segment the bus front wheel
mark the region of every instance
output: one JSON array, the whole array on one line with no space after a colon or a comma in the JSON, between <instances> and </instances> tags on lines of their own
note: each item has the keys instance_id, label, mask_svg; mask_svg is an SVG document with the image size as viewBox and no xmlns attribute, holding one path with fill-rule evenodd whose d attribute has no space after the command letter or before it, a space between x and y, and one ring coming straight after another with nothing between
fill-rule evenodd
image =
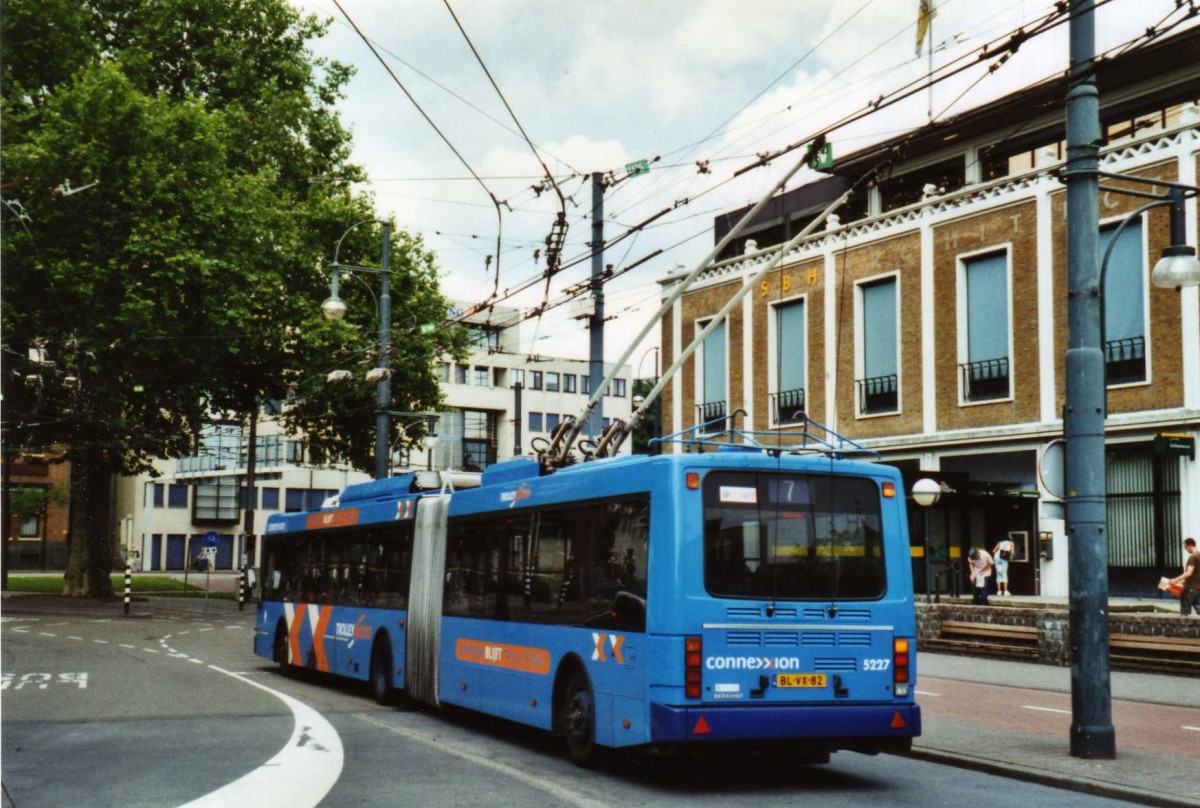
<instances>
[{"instance_id":1,"label":"bus front wheel","mask_svg":"<svg viewBox=\"0 0 1200 808\"><path fill-rule=\"evenodd\" d=\"M385 637L375 644L371 657L370 682L372 696L377 703L382 705L391 704L393 697L392 677L391 675L392 655L389 641Z\"/></svg>"},{"instance_id":2,"label":"bus front wheel","mask_svg":"<svg viewBox=\"0 0 1200 808\"><path fill-rule=\"evenodd\" d=\"M575 764L585 768L593 768L599 763L599 751L595 741L595 713L593 693L587 678L582 672L576 671L571 676L566 686L562 703L560 723L565 738L568 755Z\"/></svg>"},{"instance_id":3,"label":"bus front wheel","mask_svg":"<svg viewBox=\"0 0 1200 808\"><path fill-rule=\"evenodd\" d=\"M289 653L288 642L288 634L284 625L281 623L277 628L274 639L273 652L274 660L280 673L288 676L291 672L291 668L288 657Z\"/></svg>"}]
</instances>

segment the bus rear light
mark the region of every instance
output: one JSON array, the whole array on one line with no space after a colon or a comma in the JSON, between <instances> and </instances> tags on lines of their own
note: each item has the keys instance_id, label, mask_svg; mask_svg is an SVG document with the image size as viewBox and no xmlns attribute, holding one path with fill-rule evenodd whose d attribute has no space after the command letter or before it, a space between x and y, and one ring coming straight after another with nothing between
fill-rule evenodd
<instances>
[{"instance_id":1,"label":"bus rear light","mask_svg":"<svg viewBox=\"0 0 1200 808\"><path fill-rule=\"evenodd\" d=\"M686 486L688 490L698 490L700 486L700 476L698 472L687 472L685 476Z\"/></svg>"},{"instance_id":2,"label":"bus rear light","mask_svg":"<svg viewBox=\"0 0 1200 808\"><path fill-rule=\"evenodd\" d=\"M905 697L909 696L910 670L909 640L905 638L893 638L893 672L894 694L899 697Z\"/></svg>"},{"instance_id":3,"label":"bus rear light","mask_svg":"<svg viewBox=\"0 0 1200 808\"><path fill-rule=\"evenodd\" d=\"M891 482L884 482L882 485L882 496L885 498L895 498L895 485Z\"/></svg>"},{"instance_id":4,"label":"bus rear light","mask_svg":"<svg viewBox=\"0 0 1200 808\"><path fill-rule=\"evenodd\" d=\"M685 697L697 699L701 697L702 685L702 672L701 668L702 650L702 642L700 637L685 637Z\"/></svg>"}]
</instances>

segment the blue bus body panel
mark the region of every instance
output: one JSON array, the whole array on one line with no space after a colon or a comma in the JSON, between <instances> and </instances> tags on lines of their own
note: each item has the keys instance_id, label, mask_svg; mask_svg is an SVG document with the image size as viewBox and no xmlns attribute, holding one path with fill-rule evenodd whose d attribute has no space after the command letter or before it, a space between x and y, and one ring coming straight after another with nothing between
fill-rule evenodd
<instances>
[{"instance_id":1,"label":"blue bus body panel","mask_svg":"<svg viewBox=\"0 0 1200 808\"><path fill-rule=\"evenodd\" d=\"M597 742L609 746L643 745L651 740L645 701L646 665L646 636L642 633L595 631L587 628L525 624L445 616L442 626L439 699L445 703L470 708L544 729L552 729L554 684L562 662L572 657L583 665L594 693L596 709L595 728Z\"/></svg>"},{"instance_id":2,"label":"blue bus body panel","mask_svg":"<svg viewBox=\"0 0 1200 808\"><path fill-rule=\"evenodd\" d=\"M298 604L267 601L260 604L257 614L254 645L255 654L270 660L274 658L274 639L281 622L288 636L289 661L292 665L364 681L369 677L372 650L375 642L386 636L391 648L394 687L404 688L404 659L407 613L401 610L310 604Z\"/></svg>"}]
</instances>

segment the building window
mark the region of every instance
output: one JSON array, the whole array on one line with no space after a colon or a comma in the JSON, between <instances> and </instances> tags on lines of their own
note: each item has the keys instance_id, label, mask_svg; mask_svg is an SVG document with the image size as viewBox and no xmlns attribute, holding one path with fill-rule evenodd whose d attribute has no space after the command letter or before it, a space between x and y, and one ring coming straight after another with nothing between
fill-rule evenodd
<instances>
[{"instance_id":1,"label":"building window","mask_svg":"<svg viewBox=\"0 0 1200 808\"><path fill-rule=\"evenodd\" d=\"M449 367L448 363L437 363L435 366L435 374L439 383L449 383Z\"/></svg>"},{"instance_id":2,"label":"building window","mask_svg":"<svg viewBox=\"0 0 1200 808\"><path fill-rule=\"evenodd\" d=\"M199 521L212 521L229 522L237 520L239 513L239 493L241 489L236 478L230 477L219 477L197 482L194 509L194 520Z\"/></svg>"},{"instance_id":3,"label":"building window","mask_svg":"<svg viewBox=\"0 0 1200 808\"><path fill-rule=\"evenodd\" d=\"M898 384L898 330L897 281L895 277L860 285L858 298L861 359L861 373L856 381L859 415L867 415L895 412L899 409Z\"/></svg>"},{"instance_id":4,"label":"building window","mask_svg":"<svg viewBox=\"0 0 1200 808\"><path fill-rule=\"evenodd\" d=\"M279 511L279 488L262 488L261 494L262 510Z\"/></svg>"},{"instance_id":5,"label":"building window","mask_svg":"<svg viewBox=\"0 0 1200 808\"><path fill-rule=\"evenodd\" d=\"M288 462L294 464L302 464L305 459L304 444L300 441L287 441L287 450Z\"/></svg>"},{"instance_id":6,"label":"building window","mask_svg":"<svg viewBox=\"0 0 1200 808\"><path fill-rule=\"evenodd\" d=\"M530 411L528 415L528 427L530 432L543 432L543 415L539 412L534 412Z\"/></svg>"},{"instance_id":7,"label":"building window","mask_svg":"<svg viewBox=\"0 0 1200 808\"><path fill-rule=\"evenodd\" d=\"M1104 288L1103 335L1107 385L1115 385L1144 382L1146 378L1145 308L1146 304L1143 229L1141 221L1135 221L1126 226L1113 248L1108 260ZM1116 231L1116 225L1101 228L1098 254L1101 261Z\"/></svg>"},{"instance_id":8,"label":"building window","mask_svg":"<svg viewBox=\"0 0 1200 808\"><path fill-rule=\"evenodd\" d=\"M499 328L484 326L469 326L468 330L471 347L483 349L493 352L499 348Z\"/></svg>"},{"instance_id":9,"label":"building window","mask_svg":"<svg viewBox=\"0 0 1200 808\"><path fill-rule=\"evenodd\" d=\"M521 369L511 369L511 374L512 382L514 386L519 384L523 386L525 381L525 372Z\"/></svg>"},{"instance_id":10,"label":"building window","mask_svg":"<svg viewBox=\"0 0 1200 808\"><path fill-rule=\"evenodd\" d=\"M460 364L456 364L454 368L454 382L457 384L463 385L467 384L467 366Z\"/></svg>"},{"instance_id":11,"label":"building window","mask_svg":"<svg viewBox=\"0 0 1200 808\"><path fill-rule=\"evenodd\" d=\"M507 387L507 368L495 367L493 370L493 386L499 388Z\"/></svg>"},{"instance_id":12,"label":"building window","mask_svg":"<svg viewBox=\"0 0 1200 808\"><path fill-rule=\"evenodd\" d=\"M697 363L699 369L698 412L698 423L702 424L725 418L727 410L727 375L726 358L727 354L726 335L727 322L722 320L705 338L699 348ZM695 326L700 330L705 329L709 323L699 321ZM712 424L717 431L723 431L723 424Z\"/></svg>"},{"instance_id":13,"label":"building window","mask_svg":"<svg viewBox=\"0 0 1200 808\"><path fill-rule=\"evenodd\" d=\"M562 377L562 391L565 393L576 393L576 376L573 374L564 374Z\"/></svg>"},{"instance_id":14,"label":"building window","mask_svg":"<svg viewBox=\"0 0 1200 808\"><path fill-rule=\"evenodd\" d=\"M1008 258L1007 251L963 260L960 287L960 323L965 322L965 329L961 329L960 355L965 361L960 364L962 399L966 403L1008 398L1010 394L1010 336Z\"/></svg>"},{"instance_id":15,"label":"building window","mask_svg":"<svg viewBox=\"0 0 1200 808\"><path fill-rule=\"evenodd\" d=\"M305 489L287 488L285 491L285 512L299 512L304 510L305 500Z\"/></svg>"},{"instance_id":16,"label":"building window","mask_svg":"<svg viewBox=\"0 0 1200 808\"><path fill-rule=\"evenodd\" d=\"M19 525L19 538L26 539L40 537L40 515L35 514L29 516L21 517Z\"/></svg>"},{"instance_id":17,"label":"building window","mask_svg":"<svg viewBox=\"0 0 1200 808\"><path fill-rule=\"evenodd\" d=\"M787 424L803 422L805 406L806 340L806 318L805 301L802 299L774 306L774 337L772 348L774 353L775 391L771 395L772 414L776 424Z\"/></svg>"},{"instance_id":18,"label":"building window","mask_svg":"<svg viewBox=\"0 0 1200 808\"><path fill-rule=\"evenodd\" d=\"M552 433L559 427L560 421L560 416L556 413L547 413L545 419L546 431Z\"/></svg>"},{"instance_id":19,"label":"building window","mask_svg":"<svg viewBox=\"0 0 1200 808\"><path fill-rule=\"evenodd\" d=\"M283 463L283 437L279 435L268 435L266 436L256 436L255 445L255 458L257 466L277 466ZM242 461L243 466L248 466L248 459L243 456Z\"/></svg>"},{"instance_id":20,"label":"building window","mask_svg":"<svg viewBox=\"0 0 1200 808\"><path fill-rule=\"evenodd\" d=\"M531 371L530 376L530 389L537 390L542 390L543 386L543 373L540 371Z\"/></svg>"},{"instance_id":21,"label":"building window","mask_svg":"<svg viewBox=\"0 0 1200 808\"><path fill-rule=\"evenodd\" d=\"M545 388L547 392L559 392L560 388L560 375L556 372L548 372L546 375L546 384Z\"/></svg>"},{"instance_id":22,"label":"building window","mask_svg":"<svg viewBox=\"0 0 1200 808\"><path fill-rule=\"evenodd\" d=\"M162 508L164 505L164 496L166 486L162 484L153 484L153 502L152 507L157 508Z\"/></svg>"},{"instance_id":23,"label":"building window","mask_svg":"<svg viewBox=\"0 0 1200 808\"><path fill-rule=\"evenodd\" d=\"M474 368L472 385L479 387L488 387L490 380L489 367L476 366Z\"/></svg>"},{"instance_id":24,"label":"building window","mask_svg":"<svg viewBox=\"0 0 1200 808\"><path fill-rule=\"evenodd\" d=\"M587 395L591 395L591 378L587 375L580 375L581 393Z\"/></svg>"},{"instance_id":25,"label":"building window","mask_svg":"<svg viewBox=\"0 0 1200 808\"><path fill-rule=\"evenodd\" d=\"M617 378L612 380L611 395L615 397L626 397L626 380Z\"/></svg>"},{"instance_id":26,"label":"building window","mask_svg":"<svg viewBox=\"0 0 1200 808\"><path fill-rule=\"evenodd\" d=\"M494 429L494 419L490 412L478 410L463 410L463 446L462 469L468 471L482 471L490 465L496 462L496 449Z\"/></svg>"},{"instance_id":27,"label":"building window","mask_svg":"<svg viewBox=\"0 0 1200 808\"><path fill-rule=\"evenodd\" d=\"M881 183L880 188L882 211L885 212L916 203L925 198L927 186L933 186L935 195L943 195L962 188L965 184L965 158L961 156L893 177Z\"/></svg>"},{"instance_id":28,"label":"building window","mask_svg":"<svg viewBox=\"0 0 1200 808\"><path fill-rule=\"evenodd\" d=\"M168 489L168 495L167 506L170 508L188 508L188 486L180 484L171 484Z\"/></svg>"}]
</instances>

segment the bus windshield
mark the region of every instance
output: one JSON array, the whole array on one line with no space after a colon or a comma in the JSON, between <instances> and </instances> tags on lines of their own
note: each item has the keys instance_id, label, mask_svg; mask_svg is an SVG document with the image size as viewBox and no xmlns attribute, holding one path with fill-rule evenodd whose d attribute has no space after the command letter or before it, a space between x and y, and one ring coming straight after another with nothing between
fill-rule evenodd
<instances>
[{"instance_id":1,"label":"bus windshield","mask_svg":"<svg viewBox=\"0 0 1200 808\"><path fill-rule=\"evenodd\" d=\"M715 596L780 600L831 599L874 599L883 596L886 585L879 487L875 480L853 477L738 472L714 472L707 475L703 485L705 576L706 590Z\"/></svg>"}]
</instances>

